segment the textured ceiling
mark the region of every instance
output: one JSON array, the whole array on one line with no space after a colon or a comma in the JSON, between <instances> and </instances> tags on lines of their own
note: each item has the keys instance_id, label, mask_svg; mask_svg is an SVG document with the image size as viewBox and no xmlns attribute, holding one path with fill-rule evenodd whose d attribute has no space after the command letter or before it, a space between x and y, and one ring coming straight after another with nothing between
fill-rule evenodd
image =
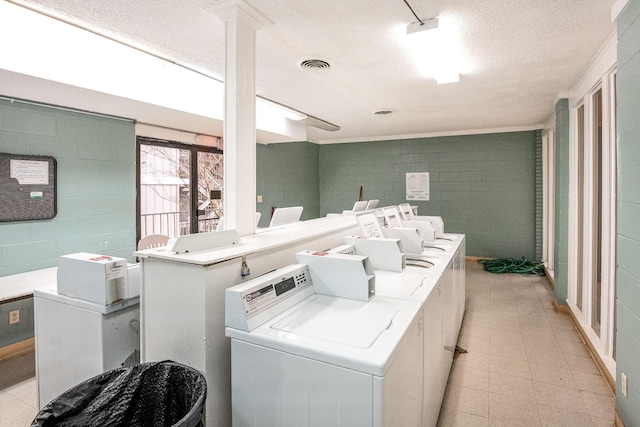
<instances>
[{"instance_id":1,"label":"textured ceiling","mask_svg":"<svg viewBox=\"0 0 640 427\"><path fill-rule=\"evenodd\" d=\"M403 45L407 24L416 20L402 0L247 0L274 23L257 32L257 91L260 95L340 126L336 133L309 127L307 139L316 141L353 140L444 132L535 126L547 120L553 113L553 101L560 92L569 90L597 51L614 29L609 16L614 0L408 0L422 19L438 15L442 26L452 29L451 47L462 56L460 83L439 85L432 79L421 76ZM13 1L124 42L219 79L224 77L224 27L222 22L208 10L213 0L17 0ZM320 58L331 62L331 70L302 70L297 63L305 58ZM371 114L379 109L392 109L394 114L379 116Z\"/></svg>"}]
</instances>

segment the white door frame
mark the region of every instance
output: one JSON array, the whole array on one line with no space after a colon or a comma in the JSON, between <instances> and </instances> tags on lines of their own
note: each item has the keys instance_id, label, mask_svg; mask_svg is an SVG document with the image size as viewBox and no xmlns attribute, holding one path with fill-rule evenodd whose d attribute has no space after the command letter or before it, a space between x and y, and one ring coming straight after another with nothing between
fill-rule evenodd
<instances>
[{"instance_id":1,"label":"white door frame","mask_svg":"<svg viewBox=\"0 0 640 427\"><path fill-rule=\"evenodd\" d=\"M570 188L575 190L569 192L569 275L568 304L590 342L611 374L615 378L614 342L615 326L616 222L616 179L617 173L616 152L615 105L615 66L606 72L584 95L575 101L571 107L570 150ZM596 229L594 211L595 206L594 169L594 113L593 96L602 89L602 150L600 154L602 165L602 219L601 242L601 302L600 337L591 327L593 319L592 307L594 300L592 284L596 274L593 262L595 254L593 245ZM578 164L577 111L580 106L584 106L584 172L586 177L582 194L578 194ZM582 197L584 208L582 220L584 225L582 230L578 230L578 197ZM582 295L582 311L578 306L576 298L578 291L578 277L582 277L584 285ZM583 241L582 253L583 257L582 272L578 271L578 250L579 232Z\"/></svg>"}]
</instances>

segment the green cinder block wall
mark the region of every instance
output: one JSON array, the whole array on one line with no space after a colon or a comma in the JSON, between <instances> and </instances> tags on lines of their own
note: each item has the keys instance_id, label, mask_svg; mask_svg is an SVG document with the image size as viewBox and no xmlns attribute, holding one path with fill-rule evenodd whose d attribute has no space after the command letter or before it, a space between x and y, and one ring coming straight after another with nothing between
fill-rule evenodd
<instances>
[{"instance_id":1,"label":"green cinder block wall","mask_svg":"<svg viewBox=\"0 0 640 427\"><path fill-rule=\"evenodd\" d=\"M61 255L82 251L124 257L131 261L135 245L136 208L135 165L135 130L132 122L23 103L0 100L0 153L48 155L57 159L57 216L49 220L10 222L0 222L0 276L56 266Z\"/></svg>"},{"instance_id":2,"label":"green cinder block wall","mask_svg":"<svg viewBox=\"0 0 640 427\"><path fill-rule=\"evenodd\" d=\"M266 145L258 144L256 154L256 194L262 196L262 203L256 203L257 211L261 213L260 226L265 228L269 225L272 207L280 207L303 206L302 221L319 217L319 165L318 161L319 151L319 146L308 142L296 142L294 143L281 143Z\"/></svg>"},{"instance_id":3,"label":"green cinder block wall","mask_svg":"<svg viewBox=\"0 0 640 427\"><path fill-rule=\"evenodd\" d=\"M34 336L34 297L29 297L0 304L0 348L35 337ZM19 310L19 322L12 324L8 322L10 311Z\"/></svg>"},{"instance_id":4,"label":"green cinder block wall","mask_svg":"<svg viewBox=\"0 0 640 427\"><path fill-rule=\"evenodd\" d=\"M554 290L556 301L562 305L567 305L566 300L568 296L568 258L569 210L569 148L570 142L569 137L570 119L568 99L559 99L556 105L556 146L555 185L556 191L555 195L554 270Z\"/></svg>"},{"instance_id":5,"label":"green cinder block wall","mask_svg":"<svg viewBox=\"0 0 640 427\"><path fill-rule=\"evenodd\" d=\"M406 172L430 172L430 201L411 203L418 206L419 214L443 216L446 232L467 234L467 254L482 257L507 257L535 259L536 253L536 143L541 131L525 131L487 134L321 145L319 154L320 204L320 215L350 209L358 198L361 185L363 189L363 200L380 199L380 206L406 203Z\"/></svg>"},{"instance_id":6,"label":"green cinder block wall","mask_svg":"<svg viewBox=\"0 0 640 427\"><path fill-rule=\"evenodd\" d=\"M640 426L640 420L640 184L640 82L640 0L630 0L618 18L617 23L618 43L617 47L618 69L617 76L618 154L618 258L617 285L616 390L616 410L625 426ZM626 398L622 393L620 387L622 372L628 377L628 393Z\"/></svg>"}]
</instances>

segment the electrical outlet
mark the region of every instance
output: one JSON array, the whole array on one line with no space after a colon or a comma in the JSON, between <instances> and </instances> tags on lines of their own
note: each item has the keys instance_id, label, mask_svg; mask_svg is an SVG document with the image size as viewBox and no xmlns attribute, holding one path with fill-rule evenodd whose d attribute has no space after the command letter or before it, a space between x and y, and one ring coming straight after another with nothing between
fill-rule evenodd
<instances>
[{"instance_id":1,"label":"electrical outlet","mask_svg":"<svg viewBox=\"0 0 640 427\"><path fill-rule=\"evenodd\" d=\"M628 389L628 380L626 375L622 372L621 375L621 391L624 396L627 397Z\"/></svg>"},{"instance_id":2,"label":"electrical outlet","mask_svg":"<svg viewBox=\"0 0 640 427\"><path fill-rule=\"evenodd\" d=\"M20 311L19 309L17 310L13 310L9 312L9 324L14 324L19 323L20 319Z\"/></svg>"},{"instance_id":3,"label":"electrical outlet","mask_svg":"<svg viewBox=\"0 0 640 427\"><path fill-rule=\"evenodd\" d=\"M263 202L263 198L262 195L257 195L257 203L261 203Z\"/></svg>"}]
</instances>

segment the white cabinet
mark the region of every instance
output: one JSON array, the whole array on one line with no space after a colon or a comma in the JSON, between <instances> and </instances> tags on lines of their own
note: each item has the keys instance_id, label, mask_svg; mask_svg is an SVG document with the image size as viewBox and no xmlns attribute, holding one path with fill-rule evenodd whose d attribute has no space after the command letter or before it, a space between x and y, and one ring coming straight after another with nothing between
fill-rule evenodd
<instances>
[{"instance_id":1,"label":"white cabinet","mask_svg":"<svg viewBox=\"0 0 640 427\"><path fill-rule=\"evenodd\" d=\"M459 235L460 242L454 254L446 268L443 272L437 285L433 290L424 305L425 340L424 361L424 395L423 412L424 426L436 426L440 409L446 388L464 312L465 290L465 243L464 236Z\"/></svg>"},{"instance_id":2,"label":"white cabinet","mask_svg":"<svg viewBox=\"0 0 640 427\"><path fill-rule=\"evenodd\" d=\"M128 358L135 360L140 347L139 332L139 306L136 299L129 300L109 306L105 306L58 294L55 286L34 290L36 358L36 372L38 392L38 408L42 407L65 391L88 379L107 371L122 367Z\"/></svg>"},{"instance_id":3,"label":"white cabinet","mask_svg":"<svg viewBox=\"0 0 640 427\"><path fill-rule=\"evenodd\" d=\"M463 238L454 256L454 292L457 296L457 301L456 310L458 315L456 333L456 338L457 338L461 325L464 316L465 308L466 288L465 283L466 277L465 273L466 265L466 248L465 239Z\"/></svg>"},{"instance_id":4,"label":"white cabinet","mask_svg":"<svg viewBox=\"0 0 640 427\"><path fill-rule=\"evenodd\" d=\"M425 328L424 335L424 360L423 423L424 426L435 426L437 421L446 385L447 378L444 368L445 368L442 345L443 339L442 316L442 289L442 282L439 282L430 295L424 305L424 324Z\"/></svg>"},{"instance_id":5,"label":"white cabinet","mask_svg":"<svg viewBox=\"0 0 640 427\"><path fill-rule=\"evenodd\" d=\"M276 268L295 263L295 253L311 248L328 248L342 244L344 236L357 233L357 224L353 216L346 216L305 221L287 228L279 229L242 237L238 244L215 249L176 254L160 250L147 250L134 253L141 259L141 361L146 362L170 359L202 371L207 381L206 426L227 427L231 425L231 350L230 341L225 335L224 305L226 288L242 283L244 279L241 275L243 256L247 260L252 279Z\"/></svg>"}]
</instances>

